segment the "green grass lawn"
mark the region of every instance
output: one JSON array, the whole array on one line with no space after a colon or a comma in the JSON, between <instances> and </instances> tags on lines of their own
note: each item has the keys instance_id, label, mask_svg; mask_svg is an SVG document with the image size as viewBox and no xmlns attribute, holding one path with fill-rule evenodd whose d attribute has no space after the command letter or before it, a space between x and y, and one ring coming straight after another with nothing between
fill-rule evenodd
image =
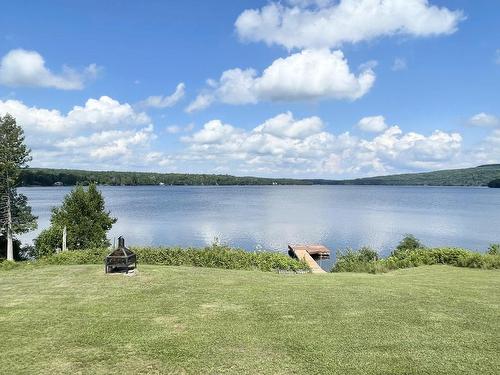
<instances>
[{"instance_id":1,"label":"green grass lawn","mask_svg":"<svg viewBox=\"0 0 500 375\"><path fill-rule=\"evenodd\" d=\"M102 266L62 266L26 267L0 272L0 374L69 374L406 374L500 374L500 272L442 266L421 267L396 271L381 275L343 273L319 275L284 275L260 272L177 267L141 266L138 276L104 275Z\"/></svg>"}]
</instances>

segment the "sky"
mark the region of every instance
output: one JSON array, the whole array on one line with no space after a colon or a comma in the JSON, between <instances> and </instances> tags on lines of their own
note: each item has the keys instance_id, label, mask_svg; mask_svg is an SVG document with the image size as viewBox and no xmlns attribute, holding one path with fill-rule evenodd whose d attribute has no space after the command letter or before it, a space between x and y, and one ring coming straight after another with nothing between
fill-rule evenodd
<instances>
[{"instance_id":1,"label":"sky","mask_svg":"<svg viewBox=\"0 0 500 375\"><path fill-rule=\"evenodd\" d=\"M500 0L283 0L151 1L2 1L0 17L0 115L12 114L23 128L33 156L31 166L75 169L227 174L303 178L346 178L464 167L500 162Z\"/></svg>"}]
</instances>

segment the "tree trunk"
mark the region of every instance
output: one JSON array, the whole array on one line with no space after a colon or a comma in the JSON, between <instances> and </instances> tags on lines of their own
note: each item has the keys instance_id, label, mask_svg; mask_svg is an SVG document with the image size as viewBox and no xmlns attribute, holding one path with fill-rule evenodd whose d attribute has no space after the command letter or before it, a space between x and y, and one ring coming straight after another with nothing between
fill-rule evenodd
<instances>
[{"instance_id":1,"label":"tree trunk","mask_svg":"<svg viewBox=\"0 0 500 375\"><path fill-rule=\"evenodd\" d=\"M8 191L7 192L7 260L14 261L13 243L12 226L12 217L11 212L10 195Z\"/></svg>"},{"instance_id":2,"label":"tree trunk","mask_svg":"<svg viewBox=\"0 0 500 375\"><path fill-rule=\"evenodd\" d=\"M67 229L65 225L63 231L62 249L63 252L67 250Z\"/></svg>"}]
</instances>

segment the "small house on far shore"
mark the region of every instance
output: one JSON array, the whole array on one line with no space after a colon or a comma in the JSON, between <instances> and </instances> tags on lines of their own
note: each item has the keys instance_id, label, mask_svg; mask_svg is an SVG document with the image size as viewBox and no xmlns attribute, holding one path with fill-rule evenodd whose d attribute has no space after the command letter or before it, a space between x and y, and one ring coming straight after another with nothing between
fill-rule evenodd
<instances>
[{"instance_id":1,"label":"small house on far shore","mask_svg":"<svg viewBox=\"0 0 500 375\"><path fill-rule=\"evenodd\" d=\"M64 184L62 182L58 181L54 183L53 186L63 186Z\"/></svg>"}]
</instances>

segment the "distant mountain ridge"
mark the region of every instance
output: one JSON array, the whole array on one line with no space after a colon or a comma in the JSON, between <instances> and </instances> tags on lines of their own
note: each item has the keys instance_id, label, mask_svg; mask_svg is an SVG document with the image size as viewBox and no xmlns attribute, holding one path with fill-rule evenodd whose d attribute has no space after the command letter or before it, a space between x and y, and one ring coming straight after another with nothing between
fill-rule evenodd
<instances>
[{"instance_id":1,"label":"distant mountain ridge","mask_svg":"<svg viewBox=\"0 0 500 375\"><path fill-rule=\"evenodd\" d=\"M495 180L500 179L500 164L490 164L470 168L434 171L430 172L400 174L343 180L274 178L242 177L227 175L195 174L136 172L93 171L62 169L29 168L22 171L21 176L21 186L45 186L86 184L93 182L104 185L182 185L317 185L390 185L431 186L486 186Z\"/></svg>"}]
</instances>

